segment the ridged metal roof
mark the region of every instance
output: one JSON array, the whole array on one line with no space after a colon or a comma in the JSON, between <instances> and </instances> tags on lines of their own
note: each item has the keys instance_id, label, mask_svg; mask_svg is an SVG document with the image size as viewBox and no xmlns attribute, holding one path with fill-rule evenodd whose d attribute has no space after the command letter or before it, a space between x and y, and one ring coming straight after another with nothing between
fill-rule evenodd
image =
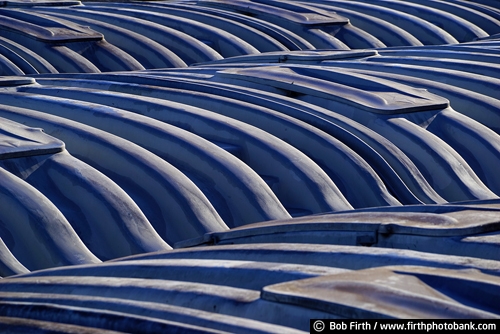
<instances>
[{"instance_id":1,"label":"ridged metal roof","mask_svg":"<svg viewBox=\"0 0 500 334\"><path fill-rule=\"evenodd\" d=\"M489 296L498 294L500 181L497 174L500 161L500 10L496 1L237 1L202 1L142 2L2 1L0 10L0 277L0 324L12 330L42 329L144 332L178 331L278 332L307 331L312 318L340 317L345 318L391 317L402 318L496 318L500 312ZM474 284L475 294L466 292Z\"/></svg>"}]
</instances>

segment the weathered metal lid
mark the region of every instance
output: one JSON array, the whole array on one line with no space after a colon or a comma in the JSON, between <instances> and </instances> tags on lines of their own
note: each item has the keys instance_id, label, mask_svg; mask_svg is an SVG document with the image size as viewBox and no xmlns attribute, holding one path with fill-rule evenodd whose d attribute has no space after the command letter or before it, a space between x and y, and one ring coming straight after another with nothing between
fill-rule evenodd
<instances>
[{"instance_id":1,"label":"weathered metal lid","mask_svg":"<svg viewBox=\"0 0 500 334\"><path fill-rule=\"evenodd\" d=\"M242 63L247 64L261 64L284 63L309 64L315 64L327 61L332 61L348 59L357 59L366 57L377 56L379 53L375 50L311 50L289 51L283 51L269 52L258 54L236 56L206 63L201 63L206 66L208 65L233 64L238 64Z\"/></svg>"},{"instance_id":2,"label":"weathered metal lid","mask_svg":"<svg viewBox=\"0 0 500 334\"><path fill-rule=\"evenodd\" d=\"M4 30L13 32L22 35L47 43L62 43L92 41L102 41L104 37L101 33L96 32L87 26L84 26L65 20L48 16L43 14L38 14L32 19L34 15L23 13L19 13L14 10L3 12L2 20L0 22L0 28ZM10 17L5 14L10 14L15 17Z\"/></svg>"},{"instance_id":3,"label":"weathered metal lid","mask_svg":"<svg viewBox=\"0 0 500 334\"><path fill-rule=\"evenodd\" d=\"M38 155L59 153L64 150L65 144L61 141L44 133L42 129L29 127L0 117L0 160Z\"/></svg>"},{"instance_id":4,"label":"weathered metal lid","mask_svg":"<svg viewBox=\"0 0 500 334\"><path fill-rule=\"evenodd\" d=\"M318 235L335 234L341 232L347 232L360 235L373 234L375 240L377 234L386 235L426 236L433 237L465 237L482 233L494 232L500 229L499 210L489 206L485 207L469 205L461 206L416 206L402 207L400 211L385 208L329 214L314 215L285 220L280 220L251 224L232 229L226 232L220 232L208 233L201 237L176 244L176 248L187 247L202 244L210 244L239 239L239 242L246 241L259 236L274 235L276 239L278 235L308 234L311 243L317 241ZM303 242L309 242L305 238ZM377 243L374 241L369 244Z\"/></svg>"},{"instance_id":5,"label":"weathered metal lid","mask_svg":"<svg viewBox=\"0 0 500 334\"><path fill-rule=\"evenodd\" d=\"M267 4L250 1L246 1L230 0L232 1L220 0L215 1L209 0L198 1L200 4L233 10L251 15L262 15L280 18L298 24L305 26L340 25L349 23L349 19L333 12L331 12L326 15L318 11L314 12L304 7L302 12L294 11L281 7L272 6Z\"/></svg>"},{"instance_id":6,"label":"weathered metal lid","mask_svg":"<svg viewBox=\"0 0 500 334\"><path fill-rule=\"evenodd\" d=\"M449 106L449 101L424 89L419 89L403 84L399 84L375 77L353 73L338 69L321 68L304 65L284 65L280 66L269 66L250 68L240 68L224 70L216 74L223 80L235 79L268 86L292 92L298 95L307 95L348 105L377 114L394 114L442 109Z\"/></svg>"},{"instance_id":7,"label":"weathered metal lid","mask_svg":"<svg viewBox=\"0 0 500 334\"><path fill-rule=\"evenodd\" d=\"M405 266L395 266L391 267L382 267L288 282L264 287L261 296L266 300L302 306L311 307L348 318L485 318L496 317L495 313L498 309L494 296L498 290L498 278L472 270L459 271L437 268ZM476 299L477 294L490 295L491 298ZM469 307L473 304L475 308Z\"/></svg>"}]
</instances>

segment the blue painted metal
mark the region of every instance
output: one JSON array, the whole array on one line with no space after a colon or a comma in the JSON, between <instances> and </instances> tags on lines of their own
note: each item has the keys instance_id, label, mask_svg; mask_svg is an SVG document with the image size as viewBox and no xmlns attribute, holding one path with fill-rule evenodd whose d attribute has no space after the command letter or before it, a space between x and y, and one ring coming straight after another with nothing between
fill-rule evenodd
<instances>
[{"instance_id":1,"label":"blue painted metal","mask_svg":"<svg viewBox=\"0 0 500 334\"><path fill-rule=\"evenodd\" d=\"M308 332L310 318L413 318L499 318L499 247L500 79L500 9L490 0L329 1L231 0L226 1L190 0L127 3L5 0L0 5L0 277L0 326L9 330L42 330L104 332Z\"/></svg>"}]
</instances>

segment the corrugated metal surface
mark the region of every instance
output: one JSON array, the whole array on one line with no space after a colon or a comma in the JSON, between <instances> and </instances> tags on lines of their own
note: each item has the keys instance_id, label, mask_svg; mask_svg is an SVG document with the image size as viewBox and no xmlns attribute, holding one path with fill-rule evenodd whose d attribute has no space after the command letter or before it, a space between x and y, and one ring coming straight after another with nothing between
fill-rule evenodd
<instances>
[{"instance_id":1,"label":"corrugated metal surface","mask_svg":"<svg viewBox=\"0 0 500 334\"><path fill-rule=\"evenodd\" d=\"M0 245L0 276L22 275L0 280L0 323L13 330L46 329L64 331L99 329L133 332L185 331L274 332L308 331L310 318L339 317L397 317L401 318L496 317L500 312L489 296L498 292L498 211L500 186L497 169L500 157L500 60L499 50L500 10L493 2L449 1L232 1L102 2L39 2L5 1L0 8ZM465 292L473 285L476 293Z\"/></svg>"}]
</instances>

